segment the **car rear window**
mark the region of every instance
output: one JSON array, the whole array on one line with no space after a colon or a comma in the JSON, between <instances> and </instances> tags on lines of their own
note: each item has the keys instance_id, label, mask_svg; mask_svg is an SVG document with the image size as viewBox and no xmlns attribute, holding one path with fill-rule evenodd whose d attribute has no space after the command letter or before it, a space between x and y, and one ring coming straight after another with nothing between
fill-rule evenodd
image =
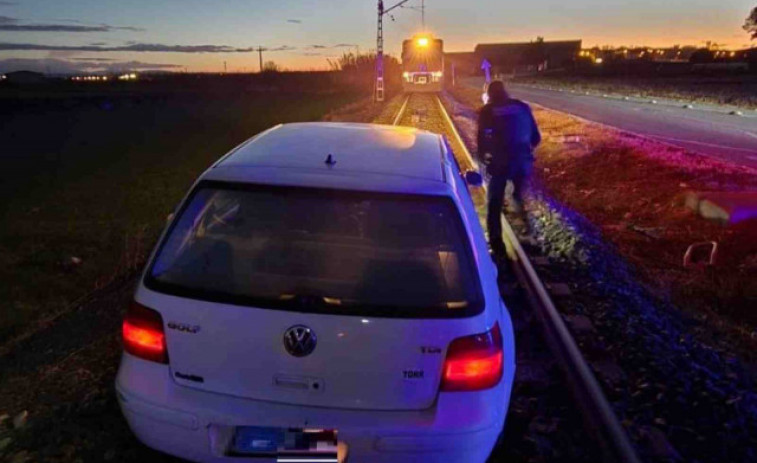
<instances>
[{"instance_id":1,"label":"car rear window","mask_svg":"<svg viewBox=\"0 0 757 463\"><path fill-rule=\"evenodd\" d=\"M450 198L294 188L201 184L190 197L164 239L148 272L146 283L151 289L187 297L267 308L309 312L420 318L469 316L482 310L482 297L476 269L459 213Z\"/></svg>"}]
</instances>

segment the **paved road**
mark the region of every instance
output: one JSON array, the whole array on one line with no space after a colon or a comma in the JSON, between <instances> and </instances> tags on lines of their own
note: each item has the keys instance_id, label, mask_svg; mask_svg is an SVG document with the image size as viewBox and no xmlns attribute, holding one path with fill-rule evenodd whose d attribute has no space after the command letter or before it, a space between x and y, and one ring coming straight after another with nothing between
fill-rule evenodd
<instances>
[{"instance_id":1,"label":"paved road","mask_svg":"<svg viewBox=\"0 0 757 463\"><path fill-rule=\"evenodd\" d=\"M552 109L561 111L679 146L714 157L757 168L757 111L744 110L741 116L729 114L732 108L712 107L683 108L683 103L660 100L654 105L649 100L635 99L626 100L617 96L590 95L511 84L509 88L515 97Z\"/></svg>"}]
</instances>

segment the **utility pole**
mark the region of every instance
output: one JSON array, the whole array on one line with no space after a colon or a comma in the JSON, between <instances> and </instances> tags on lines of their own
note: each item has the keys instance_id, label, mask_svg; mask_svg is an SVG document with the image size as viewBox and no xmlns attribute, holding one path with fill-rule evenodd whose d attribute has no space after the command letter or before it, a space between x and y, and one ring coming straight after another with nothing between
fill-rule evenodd
<instances>
[{"instance_id":1,"label":"utility pole","mask_svg":"<svg viewBox=\"0 0 757 463\"><path fill-rule=\"evenodd\" d=\"M228 73L227 72L227 63L228 62L224 61L224 74Z\"/></svg>"},{"instance_id":2,"label":"utility pole","mask_svg":"<svg viewBox=\"0 0 757 463\"><path fill-rule=\"evenodd\" d=\"M384 8L383 0L378 0L378 13L377 36L376 74L375 93L375 102L384 102L384 74L383 51L383 17L385 13Z\"/></svg>"},{"instance_id":3,"label":"utility pole","mask_svg":"<svg viewBox=\"0 0 757 463\"><path fill-rule=\"evenodd\" d=\"M263 73L263 57L262 52L266 50L266 49L259 46L257 50L259 54L259 72Z\"/></svg>"},{"instance_id":4,"label":"utility pole","mask_svg":"<svg viewBox=\"0 0 757 463\"><path fill-rule=\"evenodd\" d=\"M391 11L405 4L411 0L403 0L388 9L385 9L383 0L378 0L378 11L377 34L376 69L376 77L374 99L377 102L384 102L384 66L383 43L383 17Z\"/></svg>"}]
</instances>

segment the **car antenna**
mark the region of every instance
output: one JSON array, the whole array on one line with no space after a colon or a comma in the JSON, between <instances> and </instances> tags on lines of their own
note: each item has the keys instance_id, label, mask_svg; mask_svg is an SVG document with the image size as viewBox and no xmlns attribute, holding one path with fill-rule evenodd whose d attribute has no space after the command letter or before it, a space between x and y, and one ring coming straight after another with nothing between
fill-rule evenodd
<instances>
[{"instance_id":1,"label":"car antenna","mask_svg":"<svg viewBox=\"0 0 757 463\"><path fill-rule=\"evenodd\" d=\"M325 163L327 166L332 167L336 164L337 161L334 158L332 154L328 154L327 159L326 157Z\"/></svg>"}]
</instances>

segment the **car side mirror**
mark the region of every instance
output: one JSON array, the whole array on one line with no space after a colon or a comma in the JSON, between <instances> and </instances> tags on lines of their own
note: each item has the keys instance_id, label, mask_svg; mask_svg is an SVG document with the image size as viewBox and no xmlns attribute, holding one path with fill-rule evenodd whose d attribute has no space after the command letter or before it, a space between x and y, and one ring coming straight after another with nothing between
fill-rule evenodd
<instances>
[{"instance_id":1,"label":"car side mirror","mask_svg":"<svg viewBox=\"0 0 757 463\"><path fill-rule=\"evenodd\" d=\"M483 178L480 173L476 171L470 170L465 173L464 177L467 184L471 186L479 187L483 185Z\"/></svg>"}]
</instances>

